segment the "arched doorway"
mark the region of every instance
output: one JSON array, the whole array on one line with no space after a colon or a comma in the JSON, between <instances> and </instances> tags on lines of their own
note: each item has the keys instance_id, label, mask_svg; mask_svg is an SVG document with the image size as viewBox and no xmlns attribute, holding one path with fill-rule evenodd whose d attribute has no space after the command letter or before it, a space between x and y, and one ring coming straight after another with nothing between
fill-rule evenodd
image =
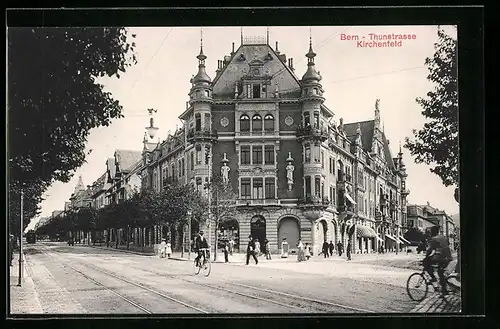
<instances>
[{"instance_id":1,"label":"arched doorway","mask_svg":"<svg viewBox=\"0 0 500 329\"><path fill-rule=\"evenodd\" d=\"M328 230L328 226L325 220L322 220L318 222L317 233L317 240L316 244L321 247L326 239L328 238L327 232Z\"/></svg>"},{"instance_id":2,"label":"arched doorway","mask_svg":"<svg viewBox=\"0 0 500 329\"><path fill-rule=\"evenodd\" d=\"M266 222L264 217L259 215L255 215L257 216L252 217L250 224L251 228L251 235L253 239L257 238L260 243L262 251L265 244L266 234Z\"/></svg>"},{"instance_id":3,"label":"arched doorway","mask_svg":"<svg viewBox=\"0 0 500 329\"><path fill-rule=\"evenodd\" d=\"M300 237L300 227L299 223L297 219L293 217L284 217L279 221L278 228L278 249L282 248L281 247L281 243L285 237L288 242L290 247L295 246L297 242Z\"/></svg>"}]
</instances>

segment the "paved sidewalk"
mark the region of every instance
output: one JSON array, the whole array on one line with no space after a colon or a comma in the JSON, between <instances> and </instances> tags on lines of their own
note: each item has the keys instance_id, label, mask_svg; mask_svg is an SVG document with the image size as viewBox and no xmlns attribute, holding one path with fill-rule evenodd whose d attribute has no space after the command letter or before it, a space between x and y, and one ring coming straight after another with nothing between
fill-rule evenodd
<instances>
[{"instance_id":1,"label":"paved sidewalk","mask_svg":"<svg viewBox=\"0 0 500 329\"><path fill-rule=\"evenodd\" d=\"M444 298L438 293L436 293L428 297L418 304L415 308L410 311L410 313L457 313L461 312L461 304L460 295L449 295Z\"/></svg>"},{"instance_id":2,"label":"paved sidewalk","mask_svg":"<svg viewBox=\"0 0 500 329\"><path fill-rule=\"evenodd\" d=\"M10 269L10 315L27 314L39 314L44 313L36 292L29 265L26 261L26 256L25 256L23 277L22 286L18 287L19 259L19 254L14 255L13 265Z\"/></svg>"}]
</instances>

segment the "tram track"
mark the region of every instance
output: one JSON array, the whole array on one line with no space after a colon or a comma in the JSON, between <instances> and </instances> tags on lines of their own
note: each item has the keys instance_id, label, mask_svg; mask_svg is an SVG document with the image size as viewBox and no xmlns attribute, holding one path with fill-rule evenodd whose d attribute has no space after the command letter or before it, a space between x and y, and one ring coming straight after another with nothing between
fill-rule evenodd
<instances>
[{"instance_id":1,"label":"tram track","mask_svg":"<svg viewBox=\"0 0 500 329\"><path fill-rule=\"evenodd\" d=\"M146 286L129 280L113 273L85 264L82 265L86 267L103 274L131 285L158 296L165 300L179 304L187 308L201 313L208 314L210 312L199 307L191 305L187 303ZM88 280L110 292L117 296L128 303L139 309L143 312L149 314L155 313L149 309L142 306L126 296L107 286L106 285L78 269L59 260L59 257L53 255L43 250L39 250L45 255L54 260L64 268L66 267L79 274Z\"/></svg>"},{"instance_id":2,"label":"tram track","mask_svg":"<svg viewBox=\"0 0 500 329\"><path fill-rule=\"evenodd\" d=\"M132 267L132 268L160 276L166 277L195 285L198 287L206 287L214 290L223 291L233 294L282 306L288 308L297 309L302 311L309 310L315 312L334 312L334 309L342 309L346 312L367 313L376 313L373 311L359 308L323 300L278 291L271 289L267 289L249 285L229 282L223 284L239 288L239 291L232 290L213 283L194 281L169 274L147 269ZM257 291L260 295L256 295Z\"/></svg>"}]
</instances>

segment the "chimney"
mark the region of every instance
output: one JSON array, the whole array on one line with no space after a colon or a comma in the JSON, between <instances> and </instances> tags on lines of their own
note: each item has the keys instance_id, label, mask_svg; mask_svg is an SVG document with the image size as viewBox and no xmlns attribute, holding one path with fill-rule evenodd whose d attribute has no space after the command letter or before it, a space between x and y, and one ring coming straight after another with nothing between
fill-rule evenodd
<instances>
[{"instance_id":1,"label":"chimney","mask_svg":"<svg viewBox=\"0 0 500 329\"><path fill-rule=\"evenodd\" d=\"M279 54L278 43L278 41L276 41L276 47L274 48L276 48L275 52L278 54Z\"/></svg>"},{"instance_id":2,"label":"chimney","mask_svg":"<svg viewBox=\"0 0 500 329\"><path fill-rule=\"evenodd\" d=\"M235 44L236 43L232 42L232 50L231 54L232 56L235 52Z\"/></svg>"},{"instance_id":3,"label":"chimney","mask_svg":"<svg viewBox=\"0 0 500 329\"><path fill-rule=\"evenodd\" d=\"M293 58L290 58L290 65L289 65L292 70L294 70L293 65Z\"/></svg>"}]
</instances>

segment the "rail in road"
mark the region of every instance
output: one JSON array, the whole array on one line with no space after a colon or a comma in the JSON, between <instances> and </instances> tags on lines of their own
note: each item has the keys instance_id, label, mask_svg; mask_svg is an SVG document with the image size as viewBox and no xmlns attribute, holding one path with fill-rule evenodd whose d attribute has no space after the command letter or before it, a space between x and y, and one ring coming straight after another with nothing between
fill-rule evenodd
<instances>
[{"instance_id":1,"label":"rail in road","mask_svg":"<svg viewBox=\"0 0 500 329\"><path fill-rule=\"evenodd\" d=\"M282 306L289 308L301 310L303 312L308 310L316 312L337 312L376 313L373 311L359 308L332 302L307 297L278 291L271 289L266 289L250 285L229 282L225 282L226 287L211 283L196 281L185 278L181 278L165 273L143 268L131 267L145 272L155 274L162 277L168 277L172 279L196 285L197 289L204 287L219 291L223 291L248 298L262 301ZM238 288L238 290L227 289L228 285L234 288Z\"/></svg>"},{"instance_id":2,"label":"rail in road","mask_svg":"<svg viewBox=\"0 0 500 329\"><path fill-rule=\"evenodd\" d=\"M181 305L190 310L194 310L198 312L207 314L211 312L204 309L187 303L179 299L167 295L161 292L141 284L134 282L110 272L99 269L95 267L84 264L85 267L90 268L95 271L114 278L145 291L157 295L164 299ZM68 268L94 283L95 284L111 292L128 303L142 311L149 314L155 313L150 310L142 306L137 302L109 287L98 280L81 271L74 267L60 261L58 257L53 255L40 248L38 249L45 255L49 257L63 267Z\"/></svg>"}]
</instances>

